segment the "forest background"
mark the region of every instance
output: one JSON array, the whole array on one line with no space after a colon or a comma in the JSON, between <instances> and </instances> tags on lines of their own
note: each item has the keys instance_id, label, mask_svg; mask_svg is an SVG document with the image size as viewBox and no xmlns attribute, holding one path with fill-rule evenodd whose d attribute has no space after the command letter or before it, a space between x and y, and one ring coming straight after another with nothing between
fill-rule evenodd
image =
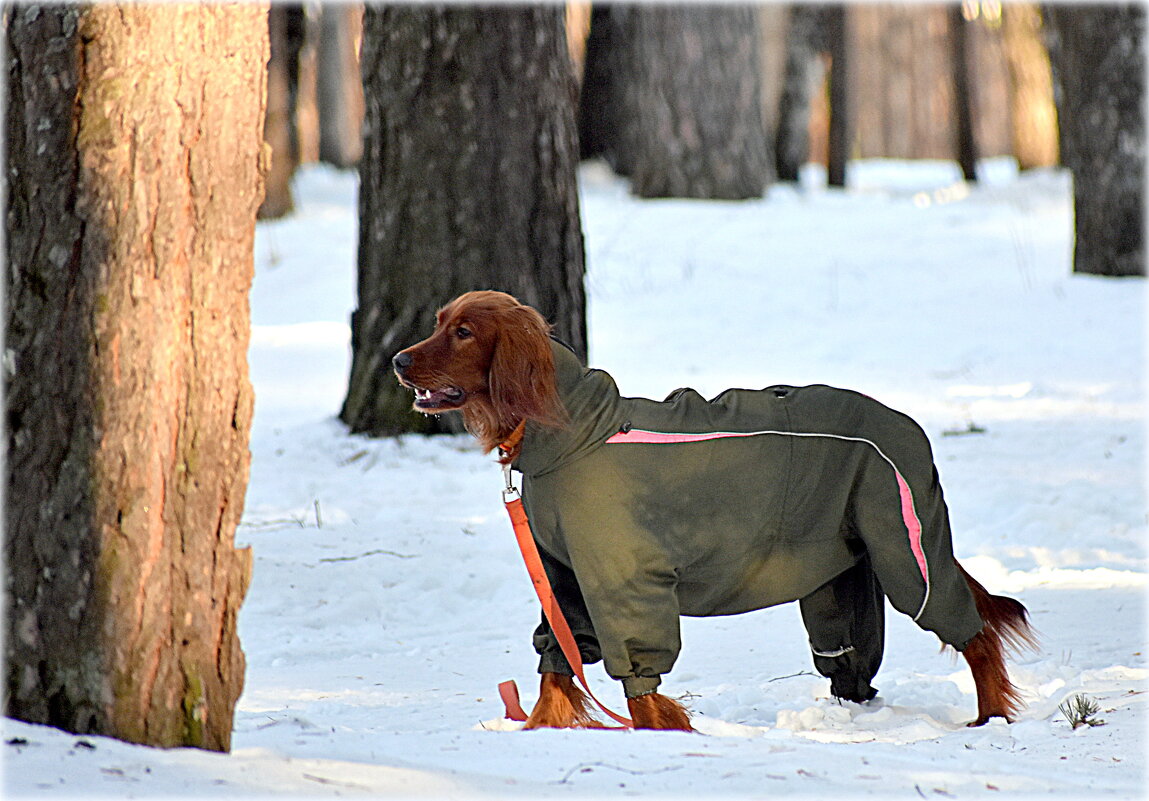
<instances>
[{"instance_id":1,"label":"forest background","mask_svg":"<svg viewBox=\"0 0 1149 801\"><path fill-rule=\"evenodd\" d=\"M316 5L156 6L107 4L5 7L6 91L5 567L7 712L13 718L143 743L227 750L245 671L236 625L251 576L252 553L234 545L248 480L252 395L246 360L256 218L289 214L297 165L314 158L359 169L358 304L352 318L352 364L340 417L352 433L451 432L451 422L414 416L384 367L394 350L425 335L435 307L477 285L504 288L539 307L584 355L588 346L584 250L576 182L581 159L602 158L639 198L756 199L797 176L804 164L825 162L828 185L848 188L848 163L878 157L954 159L971 185L985 156L1012 155L1021 170L1062 165L1074 178L1074 271L1118 277L1143 275L1144 80L1143 7L969 4L948 6L597 6L469 7Z\"/></svg>"}]
</instances>

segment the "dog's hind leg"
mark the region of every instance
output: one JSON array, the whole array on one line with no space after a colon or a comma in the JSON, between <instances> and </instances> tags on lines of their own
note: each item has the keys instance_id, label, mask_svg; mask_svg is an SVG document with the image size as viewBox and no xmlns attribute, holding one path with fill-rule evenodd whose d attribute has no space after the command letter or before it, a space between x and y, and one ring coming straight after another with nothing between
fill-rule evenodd
<instances>
[{"instance_id":1,"label":"dog's hind leg","mask_svg":"<svg viewBox=\"0 0 1149 801\"><path fill-rule=\"evenodd\" d=\"M881 663L884 643L884 595L873 571L868 556L863 556L855 565L799 601L803 621L807 631L814 664L820 674L830 679L832 696L859 703L871 700L878 692L870 684Z\"/></svg>"},{"instance_id":2,"label":"dog's hind leg","mask_svg":"<svg viewBox=\"0 0 1149 801\"><path fill-rule=\"evenodd\" d=\"M961 651L973 674L978 700L978 718L969 725L978 726L985 724L991 717L1001 717L1010 722L1022 704L1019 690L1010 681L1005 662L1005 651L1010 650L1016 651L1036 647L1036 637L1028 621L1027 611L1021 603L1011 598L991 594L957 563L957 568L968 583L984 627Z\"/></svg>"},{"instance_id":3,"label":"dog's hind leg","mask_svg":"<svg viewBox=\"0 0 1149 801\"><path fill-rule=\"evenodd\" d=\"M982 726L992 717L1000 717L1011 723L1013 716L1020 707L1020 695L1009 679L1000 645L983 631L977 635L962 652L972 672L975 684L978 704L978 717L968 726Z\"/></svg>"}]
</instances>

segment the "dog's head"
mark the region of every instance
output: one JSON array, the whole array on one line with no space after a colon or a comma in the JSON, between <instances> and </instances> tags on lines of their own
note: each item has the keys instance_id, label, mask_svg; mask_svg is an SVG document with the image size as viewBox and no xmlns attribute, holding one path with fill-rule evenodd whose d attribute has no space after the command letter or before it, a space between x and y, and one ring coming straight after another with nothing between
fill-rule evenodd
<instances>
[{"instance_id":1,"label":"dog's head","mask_svg":"<svg viewBox=\"0 0 1149 801\"><path fill-rule=\"evenodd\" d=\"M429 338L396 354L392 366L401 384L415 391L414 409L428 414L461 411L468 429L489 449L500 443L524 419L550 424L561 422L561 407L555 390L553 358L549 341L550 326L537 311L503 292L479 291L464 294L438 311L436 328Z\"/></svg>"}]
</instances>

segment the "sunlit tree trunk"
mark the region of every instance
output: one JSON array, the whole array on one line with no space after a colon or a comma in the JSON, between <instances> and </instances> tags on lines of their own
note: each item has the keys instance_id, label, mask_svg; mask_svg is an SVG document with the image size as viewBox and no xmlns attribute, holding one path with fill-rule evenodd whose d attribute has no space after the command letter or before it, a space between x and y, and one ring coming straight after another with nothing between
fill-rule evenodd
<instances>
[{"instance_id":1,"label":"sunlit tree trunk","mask_svg":"<svg viewBox=\"0 0 1149 801\"><path fill-rule=\"evenodd\" d=\"M1003 9L1003 32L1010 87L1010 111L1013 151L1021 170L1055 166L1058 162L1057 123L1053 94L1049 54L1041 38L1042 18L1038 6L1028 3L1009 3Z\"/></svg>"},{"instance_id":2,"label":"sunlit tree trunk","mask_svg":"<svg viewBox=\"0 0 1149 801\"><path fill-rule=\"evenodd\" d=\"M6 714L23 720L154 745L227 749L245 666L235 624L251 573L250 551L233 547L248 477L252 394L246 364L255 213L262 194L261 150L267 51L266 5L112 4L8 7L7 226L6 408L8 425L5 526Z\"/></svg>"},{"instance_id":3,"label":"sunlit tree trunk","mask_svg":"<svg viewBox=\"0 0 1149 801\"><path fill-rule=\"evenodd\" d=\"M398 385L389 367L395 352L431 334L436 309L462 292L477 289L500 289L539 309L556 327L556 334L584 355L586 350L583 250L576 181L577 137L574 125L575 81L569 56L562 6L481 7L367 6L361 58L366 108L364 153L360 163L358 306L352 318L353 365L341 418L353 431L377 434L442 430L456 415L428 419L411 411L412 395Z\"/></svg>"}]
</instances>

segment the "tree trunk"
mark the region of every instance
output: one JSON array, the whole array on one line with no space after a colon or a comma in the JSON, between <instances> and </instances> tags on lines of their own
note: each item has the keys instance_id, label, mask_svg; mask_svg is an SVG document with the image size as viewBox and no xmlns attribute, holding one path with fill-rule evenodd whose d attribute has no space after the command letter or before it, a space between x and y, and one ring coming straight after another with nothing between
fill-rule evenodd
<instances>
[{"instance_id":1,"label":"tree trunk","mask_svg":"<svg viewBox=\"0 0 1149 801\"><path fill-rule=\"evenodd\" d=\"M1143 49L1146 10L1138 5L1051 5L1045 7L1058 105L1062 162L1073 173L1075 212L1074 272L1116 276L1145 274L1144 229L1145 129L1143 102L1145 85Z\"/></svg>"},{"instance_id":2,"label":"tree trunk","mask_svg":"<svg viewBox=\"0 0 1149 801\"><path fill-rule=\"evenodd\" d=\"M757 8L751 5L651 5L615 5L595 10L587 56L587 75L582 102L584 108L611 104L600 112L605 129L594 133L587 132L589 109L583 116L585 134L602 142L601 151L616 172L630 177L633 192L640 197L688 197L714 199L741 199L761 196L771 178L773 162L763 124L760 102ZM592 59L606 59L606 64L591 64ZM609 85L591 84L592 77Z\"/></svg>"},{"instance_id":3,"label":"tree trunk","mask_svg":"<svg viewBox=\"0 0 1149 801\"><path fill-rule=\"evenodd\" d=\"M352 318L353 364L341 418L354 431L375 434L445 430L455 414L440 421L411 412L411 393L399 386L389 368L395 352L431 334L436 309L463 291L498 288L539 309L555 326L556 334L586 356L583 248L576 181L577 145L574 118L575 82L568 53L562 6L466 8L410 5L367 7L361 57L366 107L364 154L361 161L358 307Z\"/></svg>"},{"instance_id":4,"label":"tree trunk","mask_svg":"<svg viewBox=\"0 0 1149 801\"><path fill-rule=\"evenodd\" d=\"M974 131L969 60L969 49L967 24L963 14L963 7L959 4L948 6L948 22L951 50L951 73L953 81L954 94L955 146L957 159L965 181L975 183L978 154Z\"/></svg>"},{"instance_id":5,"label":"tree trunk","mask_svg":"<svg viewBox=\"0 0 1149 801\"><path fill-rule=\"evenodd\" d=\"M849 19L850 11L843 3L828 6L825 11L828 43L831 60L829 83L829 104L830 110L828 160L828 184L832 187L845 188L847 180L847 168L853 141L853 112L849 88L851 64L851 45Z\"/></svg>"},{"instance_id":6,"label":"tree trunk","mask_svg":"<svg viewBox=\"0 0 1149 801\"><path fill-rule=\"evenodd\" d=\"M251 574L250 550L233 548L248 476L252 395L246 368L255 212L261 196L262 129L267 51L266 5L11 5L8 14L6 379L8 434L5 552L7 714L23 720L154 745L227 749L245 667L235 623Z\"/></svg>"},{"instance_id":7,"label":"tree trunk","mask_svg":"<svg viewBox=\"0 0 1149 801\"><path fill-rule=\"evenodd\" d=\"M592 9L592 3L587 0L569 0L565 4L565 25L568 50L577 84L581 83L585 65L586 47L590 29Z\"/></svg>"},{"instance_id":8,"label":"tree trunk","mask_svg":"<svg viewBox=\"0 0 1149 801\"><path fill-rule=\"evenodd\" d=\"M622 46L615 40L622 34L611 22L612 5L594 4L592 8L589 32L587 38L577 115L580 158L585 159L600 157L607 159L619 174L627 174L618 163L619 156L613 151L620 138L620 99L615 92L621 87L616 83L612 55L616 47Z\"/></svg>"},{"instance_id":9,"label":"tree trunk","mask_svg":"<svg viewBox=\"0 0 1149 801\"><path fill-rule=\"evenodd\" d=\"M760 85L759 100L763 127L771 148L771 158L773 158L773 145L788 53L787 42L791 7L778 3L759 4L757 11L758 32L759 81ZM776 177L773 171L775 165L771 164L771 176Z\"/></svg>"},{"instance_id":10,"label":"tree trunk","mask_svg":"<svg viewBox=\"0 0 1149 801\"><path fill-rule=\"evenodd\" d=\"M317 96L319 123L319 160L343 168L356 166L362 153L363 94L359 68L358 47L361 36L362 6L338 3L329 3L321 7L318 64L318 79Z\"/></svg>"},{"instance_id":11,"label":"tree trunk","mask_svg":"<svg viewBox=\"0 0 1149 801\"><path fill-rule=\"evenodd\" d=\"M802 4L791 6L784 83L779 101L778 120L775 142L776 174L780 181L798 182L800 169L810 158L809 132L811 99L824 82L824 69L820 54L825 48L823 6Z\"/></svg>"},{"instance_id":12,"label":"tree trunk","mask_svg":"<svg viewBox=\"0 0 1149 801\"><path fill-rule=\"evenodd\" d=\"M1057 128L1056 111L1054 106L1050 62L1046 48L1041 39L1042 19L1038 7L1029 3L1012 3L1003 7L1003 37L1009 77L1010 111L1013 152L1021 170L1055 166L1058 162Z\"/></svg>"},{"instance_id":13,"label":"tree trunk","mask_svg":"<svg viewBox=\"0 0 1149 801\"><path fill-rule=\"evenodd\" d=\"M272 3L267 21L270 41L270 56L267 66L267 108L264 126L264 138L270 148L271 159L266 181L266 192L258 213L259 219L275 219L285 216L294 210L291 182L300 163L300 142L296 119L297 104L299 92L299 60L305 37L306 18L302 4Z\"/></svg>"}]
</instances>

